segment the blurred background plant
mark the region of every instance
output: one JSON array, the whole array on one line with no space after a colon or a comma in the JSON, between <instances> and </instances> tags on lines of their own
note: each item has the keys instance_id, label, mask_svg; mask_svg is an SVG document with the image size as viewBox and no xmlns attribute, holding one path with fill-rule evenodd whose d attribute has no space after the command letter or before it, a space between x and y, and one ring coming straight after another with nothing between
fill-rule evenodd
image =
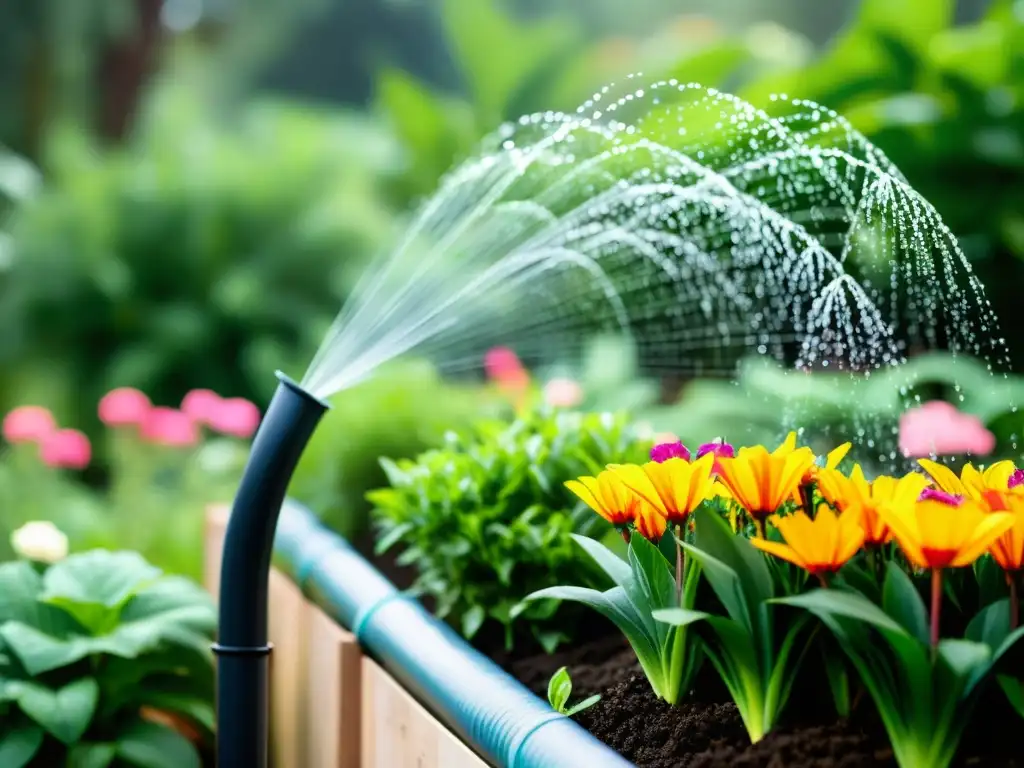
<instances>
[{"instance_id":1,"label":"blurred background plant","mask_svg":"<svg viewBox=\"0 0 1024 768\"><path fill-rule=\"evenodd\" d=\"M261 0L243 5L219 0L14 0L0 7L0 146L0 222L0 411L35 402L86 434L94 454L70 498L116 488L122 459L93 406L111 388L137 387L158 403L177 403L196 386L265 404L274 385L274 367L298 375L367 261L390 246L415 203L432 192L443 172L502 121L536 110L571 109L608 81L636 72L720 86L763 104L772 90L818 100L846 115L891 157L948 221L986 285L1009 345L1016 346L1017 290L1024 276L1024 92L1024 4L1018 0L779 0L768 5L751 0L551 0ZM530 372L534 399L569 399L582 410L629 410L653 431L672 431L693 443L743 430L749 440L774 440L787 407L799 398L802 412L824 426L842 424L851 411L900 416L887 380L842 401L812 373L799 383L762 364L718 365L680 379L650 364L624 341L599 337L562 368ZM356 536L366 515L365 491L382 483L377 456L411 457L441 442L445 430L511 411L517 404L480 380L449 384L427 367L410 361L341 396L303 461L294 490L341 529ZM918 362L935 374L933 393L981 419L1003 452L1014 452L1024 424L1009 405L1019 386L964 374L958 390L942 377L942 362Z\"/></svg>"}]
</instances>

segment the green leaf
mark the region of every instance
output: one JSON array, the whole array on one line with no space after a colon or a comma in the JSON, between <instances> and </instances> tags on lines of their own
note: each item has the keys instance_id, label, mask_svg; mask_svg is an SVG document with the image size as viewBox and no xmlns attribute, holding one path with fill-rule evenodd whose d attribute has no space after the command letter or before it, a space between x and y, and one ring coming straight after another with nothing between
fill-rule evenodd
<instances>
[{"instance_id":1,"label":"green leaf","mask_svg":"<svg viewBox=\"0 0 1024 768\"><path fill-rule=\"evenodd\" d=\"M59 607L71 614L82 626L97 634L107 631L116 623L121 608L146 585L160 577L160 570L146 562L142 556L134 552L109 552L102 549L70 556L49 568L43 579L43 593L39 600Z\"/></svg>"},{"instance_id":2,"label":"green leaf","mask_svg":"<svg viewBox=\"0 0 1024 768\"><path fill-rule=\"evenodd\" d=\"M31 682L19 682L16 697L17 704L22 711L64 744L71 744L79 740L88 728L96 710L99 694L99 685L93 678L82 678L57 690L53 690Z\"/></svg>"},{"instance_id":3,"label":"green leaf","mask_svg":"<svg viewBox=\"0 0 1024 768\"><path fill-rule=\"evenodd\" d=\"M463 636L467 639L472 639L476 634L482 625L486 617L483 607L475 605L465 612L462 617L461 624Z\"/></svg>"},{"instance_id":4,"label":"green leaf","mask_svg":"<svg viewBox=\"0 0 1024 768\"><path fill-rule=\"evenodd\" d=\"M887 572L883 588L882 604L884 612L897 621L914 637L922 643L929 643L930 635L927 613L923 602L911 579L899 565L891 561L887 565Z\"/></svg>"},{"instance_id":5,"label":"green leaf","mask_svg":"<svg viewBox=\"0 0 1024 768\"><path fill-rule=\"evenodd\" d=\"M838 616L864 622L896 635L909 636L906 629L895 621L882 610L859 594L832 589L816 589L799 595L773 599L772 603L789 605L807 610L819 616Z\"/></svg>"},{"instance_id":6,"label":"green leaf","mask_svg":"<svg viewBox=\"0 0 1024 768\"><path fill-rule=\"evenodd\" d=\"M596 610L611 621L624 633L631 644L638 640L654 648L654 639L649 636L634 607L622 587L616 587L605 592L580 587L566 586L559 586L544 589L526 596L525 600L552 599L566 600L584 604Z\"/></svg>"},{"instance_id":7,"label":"green leaf","mask_svg":"<svg viewBox=\"0 0 1024 768\"><path fill-rule=\"evenodd\" d=\"M50 633L57 633L65 631L74 626L74 622L62 611L39 602L39 596L43 588L43 578L29 562L19 560L0 564L0 624L9 621L17 621Z\"/></svg>"},{"instance_id":8,"label":"green leaf","mask_svg":"<svg viewBox=\"0 0 1024 768\"><path fill-rule=\"evenodd\" d=\"M1008 675L999 675L997 679L1009 702L1018 715L1024 718L1024 682Z\"/></svg>"},{"instance_id":9,"label":"green leaf","mask_svg":"<svg viewBox=\"0 0 1024 768\"><path fill-rule=\"evenodd\" d=\"M727 566L735 573L744 596L751 628L757 627L759 605L773 597L773 581L764 557L745 537L735 535L725 520L705 506L695 512L696 537L695 542L696 547ZM705 567L706 574L717 594L718 590L711 572ZM730 613L734 619L740 618Z\"/></svg>"},{"instance_id":10,"label":"green leaf","mask_svg":"<svg viewBox=\"0 0 1024 768\"><path fill-rule=\"evenodd\" d=\"M626 588L632 579L632 571L628 563L624 561L604 545L593 539L575 534L571 534L571 537L612 580L615 585Z\"/></svg>"},{"instance_id":11,"label":"green leaf","mask_svg":"<svg viewBox=\"0 0 1024 768\"><path fill-rule=\"evenodd\" d=\"M162 725L143 721L139 721L131 726L122 733L116 744L117 754L122 760L138 768L202 768L200 756L195 747L186 737L174 730Z\"/></svg>"},{"instance_id":12,"label":"green leaf","mask_svg":"<svg viewBox=\"0 0 1024 768\"><path fill-rule=\"evenodd\" d=\"M72 637L64 640L47 635L32 627L17 621L10 621L0 626L0 637L23 666L28 674L33 676L74 663L89 655L92 651L87 638L81 637Z\"/></svg>"},{"instance_id":13,"label":"green leaf","mask_svg":"<svg viewBox=\"0 0 1024 768\"><path fill-rule=\"evenodd\" d=\"M937 648L939 655L955 676L959 684L963 686L961 696L965 696L984 675L991 666L993 659L992 649L987 645L966 640L949 639L940 641Z\"/></svg>"},{"instance_id":14,"label":"green leaf","mask_svg":"<svg viewBox=\"0 0 1024 768\"><path fill-rule=\"evenodd\" d=\"M1006 598L990 604L977 613L965 629L964 635L966 639L978 643L982 643L994 649L998 648L1010 634L1010 600Z\"/></svg>"},{"instance_id":15,"label":"green leaf","mask_svg":"<svg viewBox=\"0 0 1024 768\"><path fill-rule=\"evenodd\" d=\"M6 732L0 737L0 764L6 768L23 768L30 763L42 744L44 736L44 730L36 724L22 724L6 728Z\"/></svg>"},{"instance_id":16,"label":"green leaf","mask_svg":"<svg viewBox=\"0 0 1024 768\"><path fill-rule=\"evenodd\" d=\"M77 745L70 751L67 768L107 768L114 760L116 756L116 748L114 744L108 743L84 743Z\"/></svg>"},{"instance_id":17,"label":"green leaf","mask_svg":"<svg viewBox=\"0 0 1024 768\"><path fill-rule=\"evenodd\" d=\"M158 691L145 697L146 704L156 709L166 712L181 715L211 733L215 731L216 725L216 717L214 708L211 702L205 699L187 695L178 695Z\"/></svg>"},{"instance_id":18,"label":"green leaf","mask_svg":"<svg viewBox=\"0 0 1024 768\"><path fill-rule=\"evenodd\" d=\"M598 703L601 699L601 695L597 694L598 695L593 695L572 706L565 712L566 716L571 717L588 708Z\"/></svg>"},{"instance_id":19,"label":"green leaf","mask_svg":"<svg viewBox=\"0 0 1024 768\"><path fill-rule=\"evenodd\" d=\"M711 618L711 614L699 611L682 608L669 608L652 611L652 614L656 621L672 625L678 627L685 627L698 622Z\"/></svg>"},{"instance_id":20,"label":"green leaf","mask_svg":"<svg viewBox=\"0 0 1024 768\"><path fill-rule=\"evenodd\" d=\"M549 703L556 712L565 714L565 708L572 691L572 683L567 668L563 666L554 673L549 681L547 693Z\"/></svg>"},{"instance_id":21,"label":"green leaf","mask_svg":"<svg viewBox=\"0 0 1024 768\"><path fill-rule=\"evenodd\" d=\"M633 581L639 589L641 597L627 592L639 610L643 606L653 609L673 607L677 606L674 576L658 548L644 537L638 535L631 538L628 553Z\"/></svg>"}]
</instances>

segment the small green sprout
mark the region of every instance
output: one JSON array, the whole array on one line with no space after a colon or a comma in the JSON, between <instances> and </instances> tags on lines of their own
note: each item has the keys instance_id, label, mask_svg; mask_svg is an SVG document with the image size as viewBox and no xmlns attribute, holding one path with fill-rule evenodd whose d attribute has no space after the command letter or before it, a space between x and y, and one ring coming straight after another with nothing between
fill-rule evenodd
<instances>
[{"instance_id":1,"label":"small green sprout","mask_svg":"<svg viewBox=\"0 0 1024 768\"><path fill-rule=\"evenodd\" d=\"M548 684L548 701L552 708L557 712L566 716L570 717L594 705L602 698L599 694L591 696L571 707L567 708L567 704L572 691L572 682L567 668L563 666L554 673Z\"/></svg>"}]
</instances>

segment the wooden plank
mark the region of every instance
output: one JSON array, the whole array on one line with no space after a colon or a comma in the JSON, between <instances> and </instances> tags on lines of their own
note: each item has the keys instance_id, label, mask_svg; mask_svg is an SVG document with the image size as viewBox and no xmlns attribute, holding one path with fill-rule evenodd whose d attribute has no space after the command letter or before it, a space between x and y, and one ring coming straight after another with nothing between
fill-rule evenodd
<instances>
[{"instance_id":1,"label":"wooden plank","mask_svg":"<svg viewBox=\"0 0 1024 768\"><path fill-rule=\"evenodd\" d=\"M305 726L308 702L305 689L307 653L306 644L307 621L310 608L302 593L287 576L272 568L270 573L268 630L273 649L270 659L270 730L272 765L276 768L291 768L305 765Z\"/></svg>"},{"instance_id":2,"label":"wooden plank","mask_svg":"<svg viewBox=\"0 0 1024 768\"><path fill-rule=\"evenodd\" d=\"M296 768L359 768L360 754L361 680L360 671L361 653L355 638L314 605L308 604L306 623L307 648L305 734L305 762L295 764Z\"/></svg>"},{"instance_id":3,"label":"wooden plank","mask_svg":"<svg viewBox=\"0 0 1024 768\"><path fill-rule=\"evenodd\" d=\"M217 504L208 506L206 511L204 531L204 585L215 601L218 599L222 553L230 509L228 505Z\"/></svg>"},{"instance_id":4,"label":"wooden plank","mask_svg":"<svg viewBox=\"0 0 1024 768\"><path fill-rule=\"evenodd\" d=\"M418 703L387 673L373 661L364 657L362 664L362 768L486 768L487 764Z\"/></svg>"}]
</instances>

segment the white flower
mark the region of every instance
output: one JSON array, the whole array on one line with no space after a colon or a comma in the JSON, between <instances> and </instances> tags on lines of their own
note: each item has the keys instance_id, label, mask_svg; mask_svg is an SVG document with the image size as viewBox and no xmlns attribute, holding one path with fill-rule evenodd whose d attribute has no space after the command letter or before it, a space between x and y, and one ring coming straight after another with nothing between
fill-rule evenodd
<instances>
[{"instance_id":1,"label":"white flower","mask_svg":"<svg viewBox=\"0 0 1024 768\"><path fill-rule=\"evenodd\" d=\"M64 558L68 553L68 537L50 521L33 521L27 523L12 533L10 539L12 547L19 556L26 559L47 563L54 563Z\"/></svg>"}]
</instances>

